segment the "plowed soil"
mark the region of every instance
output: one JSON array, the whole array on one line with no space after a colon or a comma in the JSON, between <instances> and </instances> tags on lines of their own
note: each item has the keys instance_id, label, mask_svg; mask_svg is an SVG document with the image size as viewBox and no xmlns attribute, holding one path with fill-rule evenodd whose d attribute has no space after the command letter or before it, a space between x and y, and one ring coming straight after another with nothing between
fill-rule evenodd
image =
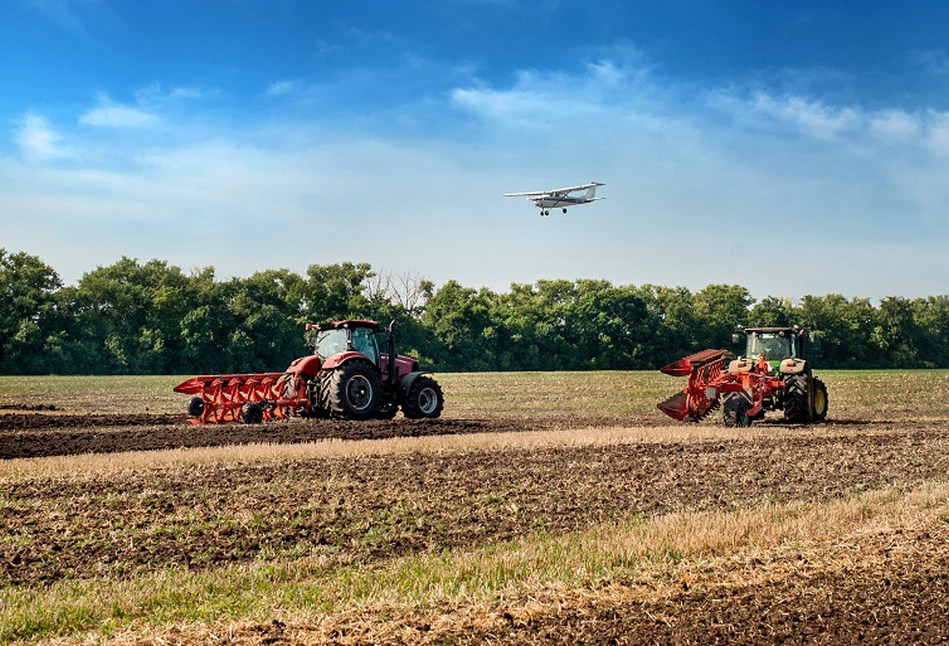
<instances>
[{"instance_id":1,"label":"plowed soil","mask_svg":"<svg viewBox=\"0 0 949 646\"><path fill-rule=\"evenodd\" d=\"M241 464L218 463L174 464L96 474L0 479L0 588L36 588L72 579L131 577L175 567L203 571L223 565L318 556L332 564L373 567L397 556L477 547L534 534L555 535L630 518L652 519L675 512L748 510L766 503L825 502L879 489L903 490L949 478L949 434L944 417L921 421L840 419L821 426L821 431L752 436L737 429L724 439L382 454ZM230 632L232 643L613 643L617 644L808 643L944 643L949 640L949 517L930 526L837 549L821 567L802 567L789 556L782 576L762 576L760 563L735 563L749 573L747 585L724 585L717 571L664 595L643 596L634 582L606 581L607 590L568 591L542 599L505 599L490 621L467 622L458 608L446 608L436 631L431 610L403 615L400 633L379 632L377 618L355 617L347 628L271 623ZM657 414L640 419L592 418L486 418L352 422L300 419L256 425L192 425L182 415L101 415L16 406L0 412L0 459L258 443L296 443L328 438L363 439L626 426L663 426L669 422ZM186 644L213 641L207 633L173 632L161 638ZM851 566L835 564L842 548L852 552ZM781 422L755 424L788 431Z\"/></svg>"},{"instance_id":2,"label":"plowed soil","mask_svg":"<svg viewBox=\"0 0 949 646\"><path fill-rule=\"evenodd\" d=\"M201 447L256 443L295 443L326 439L378 439L489 432L567 428L571 427L568 420L545 420L539 424L472 419L409 420L401 417L391 420L373 420L365 422L296 419L255 425L233 424L192 425L184 415L79 415L31 413L0 413L0 459L52 456ZM594 420L587 425L609 424L612 420Z\"/></svg>"}]
</instances>

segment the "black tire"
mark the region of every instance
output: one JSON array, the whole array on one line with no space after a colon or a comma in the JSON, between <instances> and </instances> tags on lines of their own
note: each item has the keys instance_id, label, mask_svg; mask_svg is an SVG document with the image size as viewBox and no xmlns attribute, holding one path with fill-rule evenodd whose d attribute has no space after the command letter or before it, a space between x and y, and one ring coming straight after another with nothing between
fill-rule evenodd
<instances>
[{"instance_id":1,"label":"black tire","mask_svg":"<svg viewBox=\"0 0 949 646\"><path fill-rule=\"evenodd\" d=\"M433 378L424 375L417 378L410 388L402 405L404 417L411 419L428 418L438 418L443 410L444 399L442 391L439 385Z\"/></svg>"},{"instance_id":2,"label":"black tire","mask_svg":"<svg viewBox=\"0 0 949 646\"><path fill-rule=\"evenodd\" d=\"M808 375L803 374L788 375L784 376L785 385L783 398L784 414L785 420L791 423L809 423L811 408L808 390Z\"/></svg>"},{"instance_id":3,"label":"black tire","mask_svg":"<svg viewBox=\"0 0 949 646\"><path fill-rule=\"evenodd\" d=\"M241 408L240 418L243 423L248 424L260 424L263 420L263 406L259 403L247 403Z\"/></svg>"},{"instance_id":4,"label":"black tire","mask_svg":"<svg viewBox=\"0 0 949 646\"><path fill-rule=\"evenodd\" d=\"M188 411L188 415L194 418L200 418L204 410L205 404L204 400L200 397L195 396L189 401L187 411Z\"/></svg>"},{"instance_id":5,"label":"black tire","mask_svg":"<svg viewBox=\"0 0 949 646\"><path fill-rule=\"evenodd\" d=\"M815 378L812 380L813 394L811 403L812 407L812 421L823 421L826 417L829 403L826 385L819 379Z\"/></svg>"},{"instance_id":6,"label":"black tire","mask_svg":"<svg viewBox=\"0 0 949 646\"><path fill-rule=\"evenodd\" d=\"M749 397L744 391L726 394L722 405L723 411L723 422L726 427L750 427L753 419L746 414L750 408Z\"/></svg>"},{"instance_id":7,"label":"black tire","mask_svg":"<svg viewBox=\"0 0 949 646\"><path fill-rule=\"evenodd\" d=\"M331 415L338 418L356 420L369 420L378 413L381 391L381 381L372 367L361 361L351 361L331 371L325 382L324 397Z\"/></svg>"}]
</instances>

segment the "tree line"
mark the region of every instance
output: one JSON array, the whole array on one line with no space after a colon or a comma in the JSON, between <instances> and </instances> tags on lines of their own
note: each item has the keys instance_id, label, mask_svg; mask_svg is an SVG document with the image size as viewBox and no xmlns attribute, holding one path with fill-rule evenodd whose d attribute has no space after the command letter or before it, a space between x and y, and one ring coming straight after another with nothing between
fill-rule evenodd
<instances>
[{"instance_id":1,"label":"tree line","mask_svg":"<svg viewBox=\"0 0 949 646\"><path fill-rule=\"evenodd\" d=\"M949 368L949 295L916 298L886 297L875 305L868 299L838 295L806 296L798 302L771 296L758 301L742 286L713 284L694 292L684 287L614 285L605 280L540 280L533 284L512 284L508 292L470 288L452 280L439 287L417 276L378 274L366 263L312 264L303 275L284 269L263 270L248 277L217 280L213 268L196 268L188 273L159 259L142 263L128 257L84 274L75 285L65 286L56 271L36 256L0 249L0 374L179 374L281 371L296 357L309 353L304 334L305 323L365 317L386 323L395 319L399 352L416 357L424 367L440 371L655 369L694 351L711 347L742 351L731 339L737 326L799 325L814 332L818 366L829 368Z\"/></svg>"}]
</instances>

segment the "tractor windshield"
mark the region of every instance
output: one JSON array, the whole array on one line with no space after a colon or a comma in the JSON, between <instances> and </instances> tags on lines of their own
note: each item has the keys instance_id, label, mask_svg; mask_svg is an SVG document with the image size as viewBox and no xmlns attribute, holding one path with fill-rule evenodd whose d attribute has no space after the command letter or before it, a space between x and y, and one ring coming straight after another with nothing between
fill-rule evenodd
<instances>
[{"instance_id":1,"label":"tractor windshield","mask_svg":"<svg viewBox=\"0 0 949 646\"><path fill-rule=\"evenodd\" d=\"M747 338L746 356L755 357L762 353L766 355L767 360L779 360L796 355L795 336L789 332L781 331L777 332L750 332Z\"/></svg>"},{"instance_id":2,"label":"tractor windshield","mask_svg":"<svg viewBox=\"0 0 949 646\"><path fill-rule=\"evenodd\" d=\"M342 328L321 330L318 334L315 341L315 352L321 359L325 359L329 357L344 351L347 349L347 330Z\"/></svg>"},{"instance_id":3,"label":"tractor windshield","mask_svg":"<svg viewBox=\"0 0 949 646\"><path fill-rule=\"evenodd\" d=\"M353 329L351 335L352 349L365 355L370 359L373 364L379 365L379 352L376 337L373 331L367 328L357 328Z\"/></svg>"}]
</instances>

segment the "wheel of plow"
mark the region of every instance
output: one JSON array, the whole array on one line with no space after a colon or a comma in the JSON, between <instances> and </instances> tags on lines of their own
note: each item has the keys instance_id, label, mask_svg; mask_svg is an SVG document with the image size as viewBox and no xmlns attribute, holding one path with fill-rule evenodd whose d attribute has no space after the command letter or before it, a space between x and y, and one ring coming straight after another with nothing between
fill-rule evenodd
<instances>
[{"instance_id":1,"label":"wheel of plow","mask_svg":"<svg viewBox=\"0 0 949 646\"><path fill-rule=\"evenodd\" d=\"M263 406L259 403L248 403L243 405L240 414L241 421L246 424L260 424L263 420Z\"/></svg>"},{"instance_id":2,"label":"wheel of plow","mask_svg":"<svg viewBox=\"0 0 949 646\"><path fill-rule=\"evenodd\" d=\"M368 420L378 413L381 390L380 379L369 365L359 361L351 361L332 371L325 383L327 407L333 416L352 420Z\"/></svg>"},{"instance_id":3,"label":"wheel of plow","mask_svg":"<svg viewBox=\"0 0 949 646\"><path fill-rule=\"evenodd\" d=\"M786 421L793 423L808 423L810 419L811 405L808 392L808 381L806 373L786 376L783 400L784 408L784 414Z\"/></svg>"},{"instance_id":4,"label":"wheel of plow","mask_svg":"<svg viewBox=\"0 0 949 646\"><path fill-rule=\"evenodd\" d=\"M826 418L828 407L828 400L827 389L825 385L820 379L814 378L812 382L813 384L812 411L812 417L813 421L822 421Z\"/></svg>"},{"instance_id":5,"label":"wheel of plow","mask_svg":"<svg viewBox=\"0 0 949 646\"><path fill-rule=\"evenodd\" d=\"M443 394L439 385L433 378L424 375L417 378L410 389L403 404L403 413L405 417L410 419L425 418L438 418L442 412L444 401Z\"/></svg>"},{"instance_id":6,"label":"wheel of plow","mask_svg":"<svg viewBox=\"0 0 949 646\"><path fill-rule=\"evenodd\" d=\"M727 394L722 405L723 411L723 422L726 427L751 427L752 420L747 414L750 404L745 393L735 393Z\"/></svg>"},{"instance_id":7,"label":"wheel of plow","mask_svg":"<svg viewBox=\"0 0 949 646\"><path fill-rule=\"evenodd\" d=\"M202 398L197 396L190 399L187 410L190 417L198 418L202 416L205 404Z\"/></svg>"}]
</instances>

